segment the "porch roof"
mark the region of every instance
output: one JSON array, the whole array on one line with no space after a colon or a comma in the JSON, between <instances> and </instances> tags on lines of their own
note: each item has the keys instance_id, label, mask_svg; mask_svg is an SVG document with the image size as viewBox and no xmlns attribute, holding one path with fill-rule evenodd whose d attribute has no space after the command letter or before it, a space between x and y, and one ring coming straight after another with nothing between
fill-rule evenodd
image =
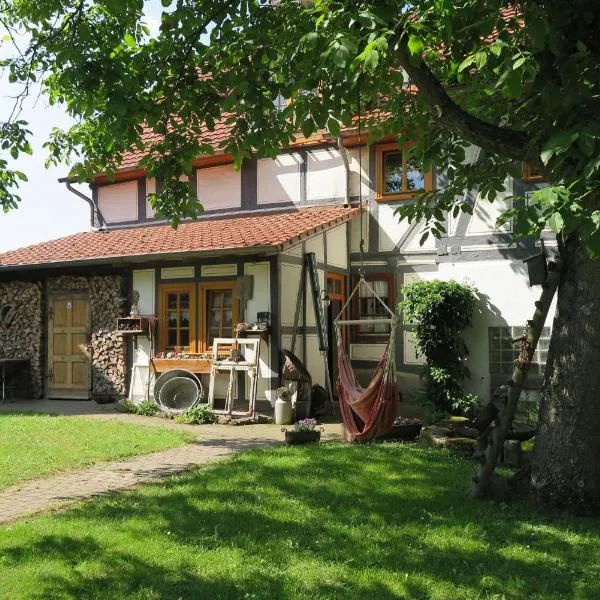
<instances>
[{"instance_id":1,"label":"porch roof","mask_svg":"<svg viewBox=\"0 0 600 600\"><path fill-rule=\"evenodd\" d=\"M180 224L177 230L166 224L85 232L72 235L0 254L0 272L38 268L93 264L110 264L181 258L181 254L243 254L282 250L306 238L345 222L361 214L358 207L329 206L307 207L285 212L272 212L216 219L201 219Z\"/></svg>"}]
</instances>

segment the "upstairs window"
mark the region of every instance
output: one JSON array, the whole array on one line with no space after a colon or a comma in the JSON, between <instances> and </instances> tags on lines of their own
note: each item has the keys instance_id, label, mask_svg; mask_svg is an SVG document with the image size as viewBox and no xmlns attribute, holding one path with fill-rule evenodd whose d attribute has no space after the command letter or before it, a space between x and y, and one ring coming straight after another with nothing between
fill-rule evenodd
<instances>
[{"instance_id":1,"label":"upstairs window","mask_svg":"<svg viewBox=\"0 0 600 600\"><path fill-rule=\"evenodd\" d=\"M524 181L531 182L543 181L543 176L541 172L527 162L522 162L522 176Z\"/></svg>"},{"instance_id":2,"label":"upstairs window","mask_svg":"<svg viewBox=\"0 0 600 600\"><path fill-rule=\"evenodd\" d=\"M408 199L417 195L421 192L431 190L433 186L433 172L424 172L418 161L410 155L406 145L401 150L395 143L378 145L377 150L377 169L376 196L379 201L386 201Z\"/></svg>"}]
</instances>

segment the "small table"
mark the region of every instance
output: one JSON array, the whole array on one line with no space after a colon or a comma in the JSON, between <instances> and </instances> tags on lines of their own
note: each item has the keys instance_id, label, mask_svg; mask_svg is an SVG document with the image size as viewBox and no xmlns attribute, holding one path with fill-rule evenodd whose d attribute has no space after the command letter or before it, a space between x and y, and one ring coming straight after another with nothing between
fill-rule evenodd
<instances>
[{"instance_id":1,"label":"small table","mask_svg":"<svg viewBox=\"0 0 600 600\"><path fill-rule=\"evenodd\" d=\"M30 359L0 359L0 365L1 387L2 393L1 398L3 403L6 398L6 369L7 365L30 365Z\"/></svg>"}]
</instances>

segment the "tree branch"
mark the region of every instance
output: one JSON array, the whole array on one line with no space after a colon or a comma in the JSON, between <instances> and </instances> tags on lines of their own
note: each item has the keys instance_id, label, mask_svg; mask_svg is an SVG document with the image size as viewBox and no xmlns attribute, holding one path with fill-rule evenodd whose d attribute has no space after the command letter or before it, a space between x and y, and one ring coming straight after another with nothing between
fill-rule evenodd
<instances>
[{"instance_id":1,"label":"tree branch","mask_svg":"<svg viewBox=\"0 0 600 600\"><path fill-rule=\"evenodd\" d=\"M450 98L443 86L424 61L420 59L418 64L414 63L409 50L406 36L401 34L396 38L398 62L407 73L411 81L418 88L420 96L424 98L439 119L443 119L445 124L454 132L462 138L488 151L522 161L528 159L532 153L530 148L532 141L525 133L507 128L497 126L482 120L472 115L463 109Z\"/></svg>"}]
</instances>

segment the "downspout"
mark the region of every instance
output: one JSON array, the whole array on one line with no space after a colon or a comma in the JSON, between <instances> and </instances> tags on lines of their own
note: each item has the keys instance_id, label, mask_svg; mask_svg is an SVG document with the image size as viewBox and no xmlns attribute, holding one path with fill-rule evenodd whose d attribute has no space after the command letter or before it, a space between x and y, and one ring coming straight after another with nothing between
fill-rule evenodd
<instances>
[{"instance_id":1,"label":"downspout","mask_svg":"<svg viewBox=\"0 0 600 600\"><path fill-rule=\"evenodd\" d=\"M348 155L347 151L344 145L342 136L340 135L337 140L338 149L342 158L344 164L346 175L345 179L344 198L344 206L347 207L350 205L350 169Z\"/></svg>"},{"instance_id":2,"label":"downspout","mask_svg":"<svg viewBox=\"0 0 600 600\"><path fill-rule=\"evenodd\" d=\"M101 227L106 225L106 222L103 216L95 202L90 198L82 193L78 190L73 187L71 182L67 180L65 183L68 190L80 198L87 202L90 207L90 221L91 227Z\"/></svg>"}]
</instances>

